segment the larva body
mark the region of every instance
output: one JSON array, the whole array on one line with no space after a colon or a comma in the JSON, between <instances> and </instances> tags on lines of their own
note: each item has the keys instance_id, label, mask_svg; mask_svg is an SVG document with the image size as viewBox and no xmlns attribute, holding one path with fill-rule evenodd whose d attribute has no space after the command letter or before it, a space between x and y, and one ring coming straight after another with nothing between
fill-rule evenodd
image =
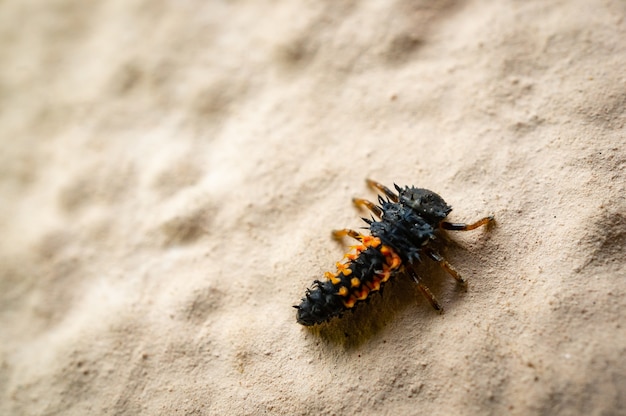
<instances>
[{"instance_id":1,"label":"larva body","mask_svg":"<svg viewBox=\"0 0 626 416\"><path fill-rule=\"evenodd\" d=\"M427 189L408 187L401 188L395 185L397 194L376 182L368 180L368 184L386 195L385 199L379 196L378 205L359 199L354 200L355 204L366 206L380 220L364 219L367 224L371 235L364 235L355 231L346 229L333 232L335 237L350 236L360 243L351 247L352 251L345 255L347 262L338 262L336 273L326 272L324 281L315 280L312 288L308 289L301 303L295 307L297 311L297 322L306 326L318 324L340 315L366 299L373 293L379 291L388 280L399 273L407 273L414 279L421 291L436 310L443 310L427 287L422 284L415 271L415 267L425 255L437 262L449 273L463 284L463 281L457 272L429 244L435 240L440 229L459 230L470 230L493 221L493 217L486 217L472 224L455 224L444 221L452 208L437 194Z\"/></svg>"}]
</instances>

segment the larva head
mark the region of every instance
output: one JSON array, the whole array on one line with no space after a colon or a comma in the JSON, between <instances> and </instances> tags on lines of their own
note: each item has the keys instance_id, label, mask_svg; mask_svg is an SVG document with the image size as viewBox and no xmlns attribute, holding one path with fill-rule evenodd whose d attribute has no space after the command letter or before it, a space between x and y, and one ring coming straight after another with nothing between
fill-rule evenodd
<instances>
[{"instance_id":1,"label":"larva head","mask_svg":"<svg viewBox=\"0 0 626 416\"><path fill-rule=\"evenodd\" d=\"M443 220L449 213L452 209L439 195L429 190L421 188L409 187L402 188L396 187L399 193L399 203L410 208L423 218L433 224L437 224Z\"/></svg>"}]
</instances>

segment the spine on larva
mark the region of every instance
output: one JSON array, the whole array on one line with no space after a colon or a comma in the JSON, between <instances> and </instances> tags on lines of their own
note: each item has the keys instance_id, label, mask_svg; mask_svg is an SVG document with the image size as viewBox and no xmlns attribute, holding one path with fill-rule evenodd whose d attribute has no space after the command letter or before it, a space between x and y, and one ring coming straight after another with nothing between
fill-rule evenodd
<instances>
[{"instance_id":1,"label":"spine on larva","mask_svg":"<svg viewBox=\"0 0 626 416\"><path fill-rule=\"evenodd\" d=\"M381 243L380 238L369 236L360 236L361 244L351 247L355 250L343 256L349 260L345 263L337 262L337 273L325 272L326 281L315 280L313 288L308 290L300 305L295 306L297 310L297 322L306 326L318 324L340 315L346 310L352 308L360 301L367 299L370 294L380 290L384 284L402 264L400 257L392 248Z\"/></svg>"}]
</instances>

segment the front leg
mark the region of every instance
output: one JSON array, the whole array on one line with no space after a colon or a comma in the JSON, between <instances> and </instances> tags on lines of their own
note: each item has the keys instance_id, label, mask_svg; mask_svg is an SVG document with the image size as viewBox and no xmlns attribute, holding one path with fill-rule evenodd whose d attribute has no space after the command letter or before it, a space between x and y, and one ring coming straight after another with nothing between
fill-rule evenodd
<instances>
[{"instance_id":1,"label":"front leg","mask_svg":"<svg viewBox=\"0 0 626 416\"><path fill-rule=\"evenodd\" d=\"M489 224L495 221L494 216L489 216L481 219L475 222L470 224L460 223L451 223L443 220L440 224L441 228L446 230L465 231L473 230L481 226Z\"/></svg>"}]
</instances>

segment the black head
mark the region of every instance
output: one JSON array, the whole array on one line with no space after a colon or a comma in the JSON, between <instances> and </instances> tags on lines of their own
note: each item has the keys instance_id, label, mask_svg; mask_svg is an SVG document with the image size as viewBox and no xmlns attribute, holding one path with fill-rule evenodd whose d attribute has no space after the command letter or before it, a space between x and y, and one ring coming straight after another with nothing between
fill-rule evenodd
<instances>
[{"instance_id":1,"label":"black head","mask_svg":"<svg viewBox=\"0 0 626 416\"><path fill-rule=\"evenodd\" d=\"M423 218L432 224L437 224L443 220L449 213L452 209L439 195L427 189L411 187L406 187L403 189L397 187L399 194L399 203L410 208Z\"/></svg>"}]
</instances>

